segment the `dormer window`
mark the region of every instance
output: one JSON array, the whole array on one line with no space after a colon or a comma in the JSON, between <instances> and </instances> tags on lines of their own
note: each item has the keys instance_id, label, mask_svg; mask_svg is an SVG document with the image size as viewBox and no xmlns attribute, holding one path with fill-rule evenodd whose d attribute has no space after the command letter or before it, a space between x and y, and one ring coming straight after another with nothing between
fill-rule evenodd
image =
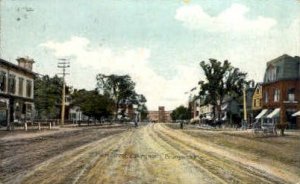
<instances>
[{"instance_id":1,"label":"dormer window","mask_svg":"<svg viewBox=\"0 0 300 184\"><path fill-rule=\"evenodd\" d=\"M276 80L277 78L277 74L279 71L279 67L270 66L268 70L267 71L266 78L266 82L271 82Z\"/></svg>"}]
</instances>

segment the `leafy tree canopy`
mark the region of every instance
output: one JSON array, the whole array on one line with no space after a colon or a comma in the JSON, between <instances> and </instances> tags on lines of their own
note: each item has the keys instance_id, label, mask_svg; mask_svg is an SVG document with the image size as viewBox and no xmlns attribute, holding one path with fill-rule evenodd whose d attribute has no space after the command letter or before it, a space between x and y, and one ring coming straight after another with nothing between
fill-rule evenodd
<instances>
[{"instance_id":1,"label":"leafy tree canopy","mask_svg":"<svg viewBox=\"0 0 300 184\"><path fill-rule=\"evenodd\" d=\"M190 113L189 109L183 106L180 106L178 107L174 110L172 111L171 116L172 120L185 120L190 119L191 115L190 117Z\"/></svg>"},{"instance_id":2,"label":"leafy tree canopy","mask_svg":"<svg viewBox=\"0 0 300 184\"><path fill-rule=\"evenodd\" d=\"M50 77L47 75L44 76L40 76L35 79L34 91L35 99L35 108L37 112L37 118L50 119L59 117L61 100L62 89L63 87L63 79L55 75L54 77ZM68 94L70 90L70 87L66 87L66 94Z\"/></svg>"},{"instance_id":3,"label":"leafy tree canopy","mask_svg":"<svg viewBox=\"0 0 300 184\"><path fill-rule=\"evenodd\" d=\"M113 102L107 95L103 95L99 94L97 90L93 90L89 91L83 89L81 90L74 90L73 94L72 95L72 106L79 106L84 115L88 116L89 117L94 117L94 118L99 120L103 117L108 117L112 114L112 110Z\"/></svg>"},{"instance_id":4,"label":"leafy tree canopy","mask_svg":"<svg viewBox=\"0 0 300 184\"><path fill-rule=\"evenodd\" d=\"M234 97L238 97L242 95L243 89L248 83L246 80L247 73L241 72L239 69L232 66L231 63L226 60L223 62L218 61L214 59L209 59L209 62L202 61L200 64L201 67L204 72L207 81L199 81L199 85L201 86L201 90L199 94L200 98L204 100L204 104L210 104L214 105L218 112L221 110L221 105L226 95Z\"/></svg>"},{"instance_id":5,"label":"leafy tree canopy","mask_svg":"<svg viewBox=\"0 0 300 184\"><path fill-rule=\"evenodd\" d=\"M110 75L98 74L96 78L97 80L97 88L98 92L112 99L113 99L115 107L115 119L117 119L119 109L123 107L123 111L121 110L122 113L127 105L134 105L132 104L138 105L139 109L147 109L144 107L140 107L145 105L146 101L146 99L144 95L137 94L135 90L135 83L134 83L129 75L116 75L114 74Z\"/></svg>"}]
</instances>

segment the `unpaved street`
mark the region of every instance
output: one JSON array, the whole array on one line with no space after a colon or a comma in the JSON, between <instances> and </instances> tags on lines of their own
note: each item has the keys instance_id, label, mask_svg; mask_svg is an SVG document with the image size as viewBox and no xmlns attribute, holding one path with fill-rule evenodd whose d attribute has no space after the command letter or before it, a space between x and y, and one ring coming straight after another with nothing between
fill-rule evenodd
<instances>
[{"instance_id":1,"label":"unpaved street","mask_svg":"<svg viewBox=\"0 0 300 184\"><path fill-rule=\"evenodd\" d=\"M5 170L5 174L1 174L1 180L5 183L124 183L296 183L300 181L299 153L286 153L285 160L280 158L284 153L279 152L275 156L267 152L272 149L276 150L276 145L273 145L273 140L266 140L265 144L262 139L256 139L219 132L203 130L182 130L174 129L164 124L150 124L136 129L132 128L99 129L79 131L77 136L72 136L74 140L69 139L68 141L79 141L77 146L73 146L60 152L47 157L42 161L34 161L37 157L33 155L30 163L24 163L18 154L9 156L1 154L1 169L6 169L19 162L28 165L26 172L22 172L17 169L10 171ZM299 135L282 140L287 144L293 144L291 151L299 149ZM244 143L250 147L239 147L234 145ZM9 143L2 141L1 148ZM29 154L25 159L29 159L33 153ZM276 140L274 142L280 145L280 141ZM48 144L44 149L50 149ZM78 139L87 141L82 143ZM93 139L87 139L90 135ZM57 143L61 140L56 139Z\"/></svg>"}]
</instances>

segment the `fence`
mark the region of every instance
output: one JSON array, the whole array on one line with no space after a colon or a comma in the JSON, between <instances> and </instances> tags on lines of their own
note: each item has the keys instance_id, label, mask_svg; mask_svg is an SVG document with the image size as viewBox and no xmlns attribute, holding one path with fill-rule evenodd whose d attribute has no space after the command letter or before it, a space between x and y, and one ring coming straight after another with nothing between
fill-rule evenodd
<instances>
[{"instance_id":1,"label":"fence","mask_svg":"<svg viewBox=\"0 0 300 184\"><path fill-rule=\"evenodd\" d=\"M54 127L59 124L59 120L57 119L50 119L44 120L40 119L36 119L32 121L26 121L22 123L17 123L17 125L19 125L23 126L25 131L26 131L31 127L35 129L41 130L45 128L50 130Z\"/></svg>"}]
</instances>

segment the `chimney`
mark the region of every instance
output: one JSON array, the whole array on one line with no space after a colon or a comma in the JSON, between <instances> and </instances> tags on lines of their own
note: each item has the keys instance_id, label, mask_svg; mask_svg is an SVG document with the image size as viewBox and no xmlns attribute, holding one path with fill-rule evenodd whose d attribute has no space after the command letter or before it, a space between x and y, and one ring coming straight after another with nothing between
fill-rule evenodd
<instances>
[{"instance_id":1,"label":"chimney","mask_svg":"<svg viewBox=\"0 0 300 184\"><path fill-rule=\"evenodd\" d=\"M18 66L22 67L28 70L32 71L33 67L33 63L35 62L34 60L29 58L28 56L24 57L21 57L17 58L18 64Z\"/></svg>"}]
</instances>

